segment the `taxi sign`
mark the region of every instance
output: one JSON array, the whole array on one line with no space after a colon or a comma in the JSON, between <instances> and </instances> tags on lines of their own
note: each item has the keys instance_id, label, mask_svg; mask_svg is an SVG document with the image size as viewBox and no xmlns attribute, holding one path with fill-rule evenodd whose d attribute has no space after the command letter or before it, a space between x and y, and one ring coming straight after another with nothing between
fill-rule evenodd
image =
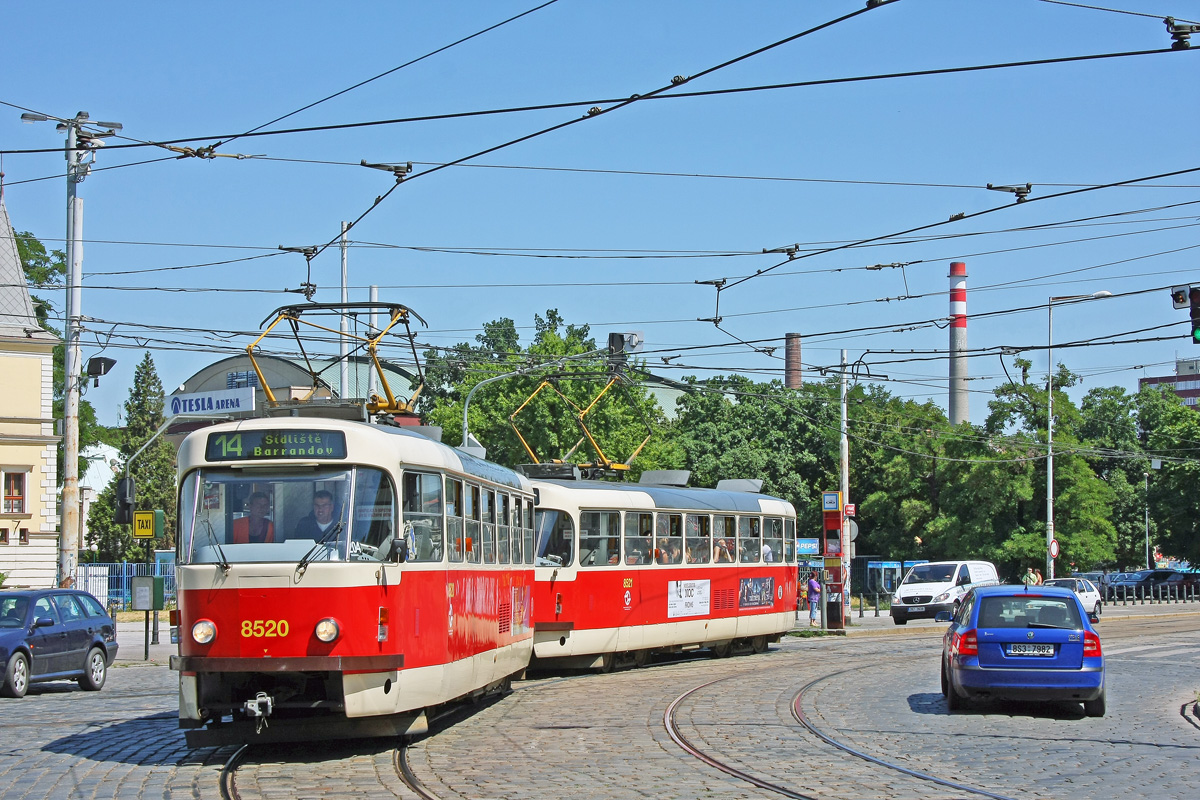
<instances>
[{"instance_id":1,"label":"taxi sign","mask_svg":"<svg viewBox=\"0 0 1200 800\"><path fill-rule=\"evenodd\" d=\"M134 511L133 527L132 536L136 539L151 539L163 537L166 514L161 510L153 510L151 511Z\"/></svg>"},{"instance_id":2,"label":"taxi sign","mask_svg":"<svg viewBox=\"0 0 1200 800\"><path fill-rule=\"evenodd\" d=\"M840 491L828 491L822 493L822 510L826 512L842 512L842 496Z\"/></svg>"}]
</instances>

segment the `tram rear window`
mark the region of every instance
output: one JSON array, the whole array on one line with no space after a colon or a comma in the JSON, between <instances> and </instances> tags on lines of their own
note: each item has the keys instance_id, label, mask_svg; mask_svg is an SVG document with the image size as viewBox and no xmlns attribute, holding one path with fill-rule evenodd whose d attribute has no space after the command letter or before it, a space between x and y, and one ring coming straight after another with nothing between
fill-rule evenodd
<instances>
[{"instance_id":1,"label":"tram rear window","mask_svg":"<svg viewBox=\"0 0 1200 800\"><path fill-rule=\"evenodd\" d=\"M345 434L341 431L292 429L273 430L244 430L232 432L210 433L206 442L205 459L211 462L282 459L345 459L347 454Z\"/></svg>"}]
</instances>

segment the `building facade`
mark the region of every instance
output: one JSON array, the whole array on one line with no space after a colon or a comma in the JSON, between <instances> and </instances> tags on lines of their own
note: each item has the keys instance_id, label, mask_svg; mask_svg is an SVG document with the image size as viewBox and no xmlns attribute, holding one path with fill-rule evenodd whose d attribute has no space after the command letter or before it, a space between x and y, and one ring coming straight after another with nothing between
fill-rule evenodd
<instances>
[{"instance_id":1,"label":"building facade","mask_svg":"<svg viewBox=\"0 0 1200 800\"><path fill-rule=\"evenodd\" d=\"M57 437L53 412L53 351L59 340L41 328L37 322L6 209L0 196L0 375L4 376L5 389L0 402L0 573L5 573L5 587L24 586L39 588L53 586L57 575L59 530L57 479Z\"/></svg>"},{"instance_id":2,"label":"building facade","mask_svg":"<svg viewBox=\"0 0 1200 800\"><path fill-rule=\"evenodd\" d=\"M1145 386L1149 386L1166 384L1171 386L1175 394L1181 398L1184 404L1195 408L1200 401L1200 359L1182 359L1176 361L1176 374L1172 376L1139 378L1139 389Z\"/></svg>"}]
</instances>

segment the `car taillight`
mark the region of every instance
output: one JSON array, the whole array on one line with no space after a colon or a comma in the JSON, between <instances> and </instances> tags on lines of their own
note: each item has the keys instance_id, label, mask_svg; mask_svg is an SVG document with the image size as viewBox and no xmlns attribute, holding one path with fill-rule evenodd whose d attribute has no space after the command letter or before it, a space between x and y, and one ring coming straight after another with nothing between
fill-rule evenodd
<instances>
[{"instance_id":1,"label":"car taillight","mask_svg":"<svg viewBox=\"0 0 1200 800\"><path fill-rule=\"evenodd\" d=\"M1083 655L1086 657L1097 657L1102 656L1102 650L1100 640L1097 634L1089 631L1084 631L1084 646Z\"/></svg>"},{"instance_id":2,"label":"car taillight","mask_svg":"<svg viewBox=\"0 0 1200 800\"><path fill-rule=\"evenodd\" d=\"M955 652L959 655L978 655L977 632L974 628L963 633L955 634L952 642Z\"/></svg>"}]
</instances>

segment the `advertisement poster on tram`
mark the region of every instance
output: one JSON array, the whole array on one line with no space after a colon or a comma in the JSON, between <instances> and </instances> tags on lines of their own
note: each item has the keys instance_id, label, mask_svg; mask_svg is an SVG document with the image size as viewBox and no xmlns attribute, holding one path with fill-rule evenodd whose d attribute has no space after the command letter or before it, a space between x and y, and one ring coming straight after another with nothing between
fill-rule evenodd
<instances>
[{"instance_id":1,"label":"advertisement poster on tram","mask_svg":"<svg viewBox=\"0 0 1200 800\"><path fill-rule=\"evenodd\" d=\"M742 578L739 595L739 608L752 608L771 607L774 603L774 577L755 577L753 578Z\"/></svg>"},{"instance_id":2,"label":"advertisement poster on tram","mask_svg":"<svg viewBox=\"0 0 1200 800\"><path fill-rule=\"evenodd\" d=\"M668 581L668 602L667 615L669 619L703 615L707 616L710 611L710 580L705 580Z\"/></svg>"}]
</instances>

